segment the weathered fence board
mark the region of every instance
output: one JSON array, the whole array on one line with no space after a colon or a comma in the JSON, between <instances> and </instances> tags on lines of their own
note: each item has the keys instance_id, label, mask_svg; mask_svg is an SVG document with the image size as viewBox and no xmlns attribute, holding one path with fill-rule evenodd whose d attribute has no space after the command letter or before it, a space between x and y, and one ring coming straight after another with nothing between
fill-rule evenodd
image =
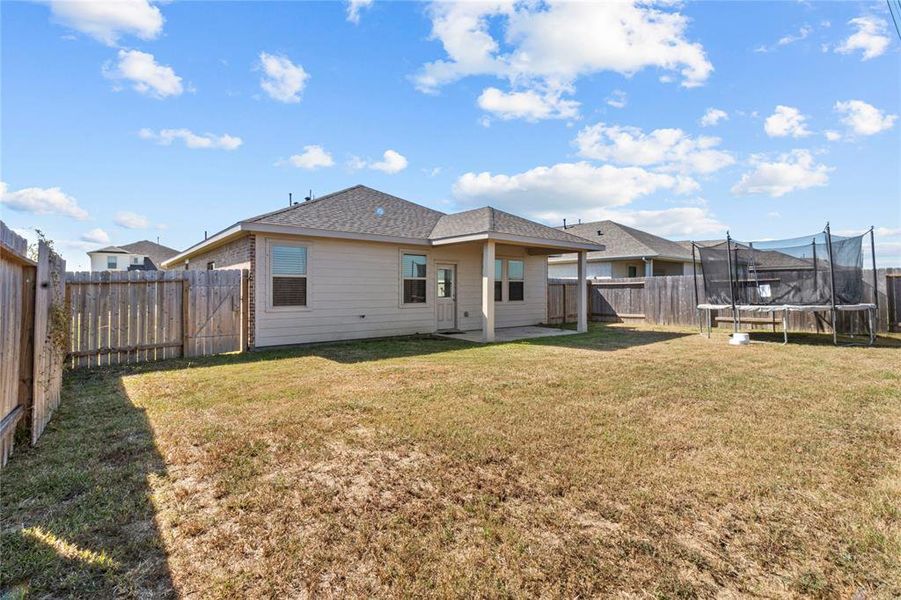
<instances>
[{"instance_id":1,"label":"weathered fence board","mask_svg":"<svg viewBox=\"0 0 901 600\"><path fill-rule=\"evenodd\" d=\"M247 337L241 326L247 323L242 317L246 272L238 271L146 271L79 273L67 273L70 314L69 364L75 368L150 361L183 356L201 356L243 350Z\"/></svg>"},{"instance_id":2,"label":"weathered fence board","mask_svg":"<svg viewBox=\"0 0 901 600\"><path fill-rule=\"evenodd\" d=\"M34 372L31 433L32 437L32 445L36 443L59 404L67 338L67 316L65 304L65 261L58 255L52 251L48 244L41 241L38 246L34 310Z\"/></svg>"},{"instance_id":3,"label":"weathered fence board","mask_svg":"<svg viewBox=\"0 0 901 600\"><path fill-rule=\"evenodd\" d=\"M657 277L594 280L590 282L589 299L589 317L596 321L641 321L653 324L670 325L699 326L695 297L695 279L691 276L666 276ZM882 332L901 328L901 268L877 269L879 317L878 330ZM576 282L571 279L548 279L548 323L574 322L576 316L575 299ZM831 321L816 313L790 312L788 316L789 329L796 331L831 331ZM838 312L837 324L840 333L865 334L868 326L866 313L861 312ZM756 314L742 322L747 327L761 326L766 327L781 327L781 314L774 316ZM864 270L864 302L873 302L873 270ZM731 323L731 310L714 312L713 319ZM697 283L699 296L704 297L703 283L700 277ZM563 306L564 298L567 304L565 312Z\"/></svg>"}]
</instances>

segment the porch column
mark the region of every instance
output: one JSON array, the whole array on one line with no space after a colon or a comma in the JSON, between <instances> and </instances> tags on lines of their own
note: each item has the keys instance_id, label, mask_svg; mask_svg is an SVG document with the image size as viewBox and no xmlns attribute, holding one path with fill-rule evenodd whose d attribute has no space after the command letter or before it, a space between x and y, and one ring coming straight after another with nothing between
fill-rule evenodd
<instances>
[{"instance_id":1,"label":"porch column","mask_svg":"<svg viewBox=\"0 0 901 600\"><path fill-rule=\"evenodd\" d=\"M493 342L495 339L495 305L494 298L495 276L495 242L492 240L485 240L483 247L482 286L482 339L486 342Z\"/></svg>"},{"instance_id":2,"label":"porch column","mask_svg":"<svg viewBox=\"0 0 901 600\"><path fill-rule=\"evenodd\" d=\"M645 259L645 277L653 277L653 259Z\"/></svg>"},{"instance_id":3,"label":"porch column","mask_svg":"<svg viewBox=\"0 0 901 600\"><path fill-rule=\"evenodd\" d=\"M588 327L587 277L587 251L578 251L577 296L577 331L582 333L587 332Z\"/></svg>"}]
</instances>

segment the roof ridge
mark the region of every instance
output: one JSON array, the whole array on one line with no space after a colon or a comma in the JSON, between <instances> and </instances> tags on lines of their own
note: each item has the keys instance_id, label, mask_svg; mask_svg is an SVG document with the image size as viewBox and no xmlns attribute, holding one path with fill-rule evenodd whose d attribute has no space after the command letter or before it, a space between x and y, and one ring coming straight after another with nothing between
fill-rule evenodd
<instances>
[{"instance_id":1,"label":"roof ridge","mask_svg":"<svg viewBox=\"0 0 901 600\"><path fill-rule=\"evenodd\" d=\"M285 212L289 210L295 209L301 206L305 206L357 188L364 188L368 186L361 184L357 184L334 192L331 192L322 196L301 202L294 203L287 207L282 208L239 221L238 223L256 222L264 218Z\"/></svg>"}]
</instances>

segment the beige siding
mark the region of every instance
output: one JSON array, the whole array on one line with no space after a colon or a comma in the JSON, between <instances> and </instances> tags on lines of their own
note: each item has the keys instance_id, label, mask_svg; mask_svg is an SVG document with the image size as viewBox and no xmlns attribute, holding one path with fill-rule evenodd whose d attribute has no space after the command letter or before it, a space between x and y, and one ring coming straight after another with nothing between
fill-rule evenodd
<instances>
[{"instance_id":1,"label":"beige siding","mask_svg":"<svg viewBox=\"0 0 901 600\"><path fill-rule=\"evenodd\" d=\"M256 299L255 347L435 332L436 328L435 293L435 263L451 263L457 266L457 327L464 330L481 328L481 243L439 247L406 247L394 244L315 238L268 236L256 237L257 272L255 289ZM308 308L270 307L268 248L273 239L305 244L308 248ZM525 301L496 304L497 327L536 324L546 320L546 259L542 256L527 256L522 248L498 246L498 257L524 258L526 265ZM428 255L427 304L401 306L400 257L404 250Z\"/></svg>"}]
</instances>

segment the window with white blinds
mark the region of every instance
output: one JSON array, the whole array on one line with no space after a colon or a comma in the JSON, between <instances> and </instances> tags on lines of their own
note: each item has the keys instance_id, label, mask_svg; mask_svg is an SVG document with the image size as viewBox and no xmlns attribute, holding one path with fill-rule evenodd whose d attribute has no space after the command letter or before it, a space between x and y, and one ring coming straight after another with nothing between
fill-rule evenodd
<instances>
[{"instance_id":1,"label":"window with white blinds","mask_svg":"<svg viewBox=\"0 0 901 600\"><path fill-rule=\"evenodd\" d=\"M273 307L307 307L307 248L303 246L272 244L270 251L271 293L271 302Z\"/></svg>"}]
</instances>

